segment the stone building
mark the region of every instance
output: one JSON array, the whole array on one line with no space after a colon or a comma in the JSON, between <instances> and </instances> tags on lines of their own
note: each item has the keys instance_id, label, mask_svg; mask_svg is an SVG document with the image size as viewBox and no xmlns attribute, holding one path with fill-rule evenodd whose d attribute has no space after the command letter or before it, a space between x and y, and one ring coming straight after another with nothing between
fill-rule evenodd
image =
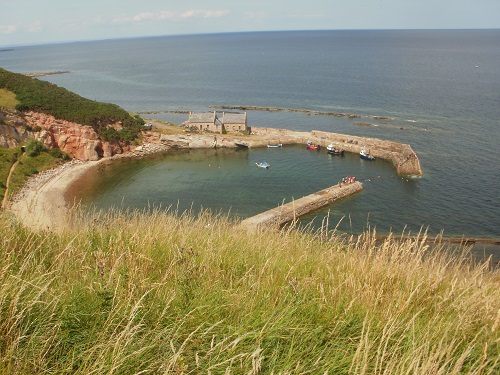
<instances>
[{"instance_id":1,"label":"stone building","mask_svg":"<svg viewBox=\"0 0 500 375\"><path fill-rule=\"evenodd\" d=\"M188 122L188 126L191 128L195 128L201 131L209 131L218 133L222 133L222 123L218 119L216 112L199 113L190 112Z\"/></svg>"},{"instance_id":2,"label":"stone building","mask_svg":"<svg viewBox=\"0 0 500 375\"><path fill-rule=\"evenodd\" d=\"M248 125L246 112L244 113L223 112L220 120L216 111L213 112L199 113L190 112L188 121L186 125L190 128L194 128L200 131L207 131L215 133L222 133L225 131L231 132L246 131L250 134L251 129Z\"/></svg>"},{"instance_id":3,"label":"stone building","mask_svg":"<svg viewBox=\"0 0 500 375\"><path fill-rule=\"evenodd\" d=\"M250 134L250 129L247 124L247 117L246 112L240 113L223 112L222 121L225 131L248 131Z\"/></svg>"}]
</instances>

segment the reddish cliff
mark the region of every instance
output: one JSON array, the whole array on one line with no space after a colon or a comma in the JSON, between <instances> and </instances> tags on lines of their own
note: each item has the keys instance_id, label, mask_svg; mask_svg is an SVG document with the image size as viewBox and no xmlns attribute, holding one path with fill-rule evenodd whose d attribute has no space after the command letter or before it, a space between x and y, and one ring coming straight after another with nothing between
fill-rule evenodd
<instances>
[{"instance_id":1,"label":"reddish cliff","mask_svg":"<svg viewBox=\"0 0 500 375\"><path fill-rule=\"evenodd\" d=\"M4 112L3 118L5 123L0 130L0 140L4 147L14 147L21 142L25 141L28 135L32 135L37 139L43 142L48 149L56 147L69 154L75 158L83 161L98 160L103 157L108 157L128 151L128 146L124 146L117 142L105 142L99 139L98 135L92 127L54 118L53 116L41 113L32 112L22 113L9 113L8 115ZM25 131L32 128L33 133Z\"/></svg>"}]
</instances>

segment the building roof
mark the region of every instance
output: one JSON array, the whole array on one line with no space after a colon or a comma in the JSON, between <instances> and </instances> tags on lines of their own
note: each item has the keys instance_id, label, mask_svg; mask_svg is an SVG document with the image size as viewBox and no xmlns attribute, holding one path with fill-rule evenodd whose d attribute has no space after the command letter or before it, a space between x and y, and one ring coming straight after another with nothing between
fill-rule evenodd
<instances>
[{"instance_id":1,"label":"building roof","mask_svg":"<svg viewBox=\"0 0 500 375\"><path fill-rule=\"evenodd\" d=\"M188 122L192 123L215 123L216 116L215 112L208 112L206 113L190 113Z\"/></svg>"},{"instance_id":2,"label":"building roof","mask_svg":"<svg viewBox=\"0 0 500 375\"><path fill-rule=\"evenodd\" d=\"M226 111L223 115L222 122L225 124L246 124L246 112L244 113L226 113Z\"/></svg>"}]
</instances>

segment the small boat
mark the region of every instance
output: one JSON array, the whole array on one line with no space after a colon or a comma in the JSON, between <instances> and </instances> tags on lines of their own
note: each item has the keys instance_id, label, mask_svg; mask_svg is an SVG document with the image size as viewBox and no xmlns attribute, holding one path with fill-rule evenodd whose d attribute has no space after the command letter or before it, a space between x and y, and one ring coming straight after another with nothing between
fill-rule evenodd
<instances>
[{"instance_id":1,"label":"small boat","mask_svg":"<svg viewBox=\"0 0 500 375\"><path fill-rule=\"evenodd\" d=\"M312 150L320 150L320 145L313 144L311 141L308 141L306 145L307 145L307 149Z\"/></svg>"},{"instance_id":2,"label":"small boat","mask_svg":"<svg viewBox=\"0 0 500 375\"><path fill-rule=\"evenodd\" d=\"M363 147L360 152L360 158L362 159L371 161L375 160L375 157L370 155Z\"/></svg>"},{"instance_id":3,"label":"small boat","mask_svg":"<svg viewBox=\"0 0 500 375\"><path fill-rule=\"evenodd\" d=\"M262 162L258 163L254 163L258 166L257 167L261 168L268 169L270 165L266 162Z\"/></svg>"},{"instance_id":4,"label":"small boat","mask_svg":"<svg viewBox=\"0 0 500 375\"><path fill-rule=\"evenodd\" d=\"M331 144L327 146L327 151L329 154L338 155L344 155L344 149L338 149L332 144Z\"/></svg>"},{"instance_id":5,"label":"small boat","mask_svg":"<svg viewBox=\"0 0 500 375\"><path fill-rule=\"evenodd\" d=\"M248 144L244 143L235 143L235 146L238 148L242 149L246 149L248 148Z\"/></svg>"},{"instance_id":6,"label":"small boat","mask_svg":"<svg viewBox=\"0 0 500 375\"><path fill-rule=\"evenodd\" d=\"M270 148L275 148L282 147L282 144L280 143L278 144L268 144L267 147Z\"/></svg>"}]
</instances>

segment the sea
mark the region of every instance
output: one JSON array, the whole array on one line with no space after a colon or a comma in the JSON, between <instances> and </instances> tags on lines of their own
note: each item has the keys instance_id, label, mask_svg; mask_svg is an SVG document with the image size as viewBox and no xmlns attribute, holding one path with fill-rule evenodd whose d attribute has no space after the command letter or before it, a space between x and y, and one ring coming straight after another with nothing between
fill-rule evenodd
<instances>
[{"instance_id":1,"label":"sea","mask_svg":"<svg viewBox=\"0 0 500 375\"><path fill-rule=\"evenodd\" d=\"M142 113L143 117L180 124L188 119L187 112L223 111L213 106L254 106L352 114L357 116L320 116L307 112L247 110L248 125L304 131L319 130L391 140L410 144L419 157L423 171L423 177L397 176L391 163L383 160L365 161L352 153L341 157L328 155L325 150L311 152L301 145L270 149L229 150L223 149L174 151L141 159L112 161L98 167L71 188L70 198L99 208L144 209L159 207L177 212L208 210L233 217L245 218L333 185L346 176L355 176L365 187L361 193L305 217L300 223L317 228L327 225L340 233L358 234L370 228L380 235L426 233L454 238L500 240L500 30L351 30L347 31L285 31L166 36L13 47L0 51L0 67L19 73L65 71L69 73L40 77L89 99L114 103L129 111ZM500 258L498 246L485 245L483 251ZM254 166L261 160L272 166L266 170Z\"/></svg>"}]
</instances>

